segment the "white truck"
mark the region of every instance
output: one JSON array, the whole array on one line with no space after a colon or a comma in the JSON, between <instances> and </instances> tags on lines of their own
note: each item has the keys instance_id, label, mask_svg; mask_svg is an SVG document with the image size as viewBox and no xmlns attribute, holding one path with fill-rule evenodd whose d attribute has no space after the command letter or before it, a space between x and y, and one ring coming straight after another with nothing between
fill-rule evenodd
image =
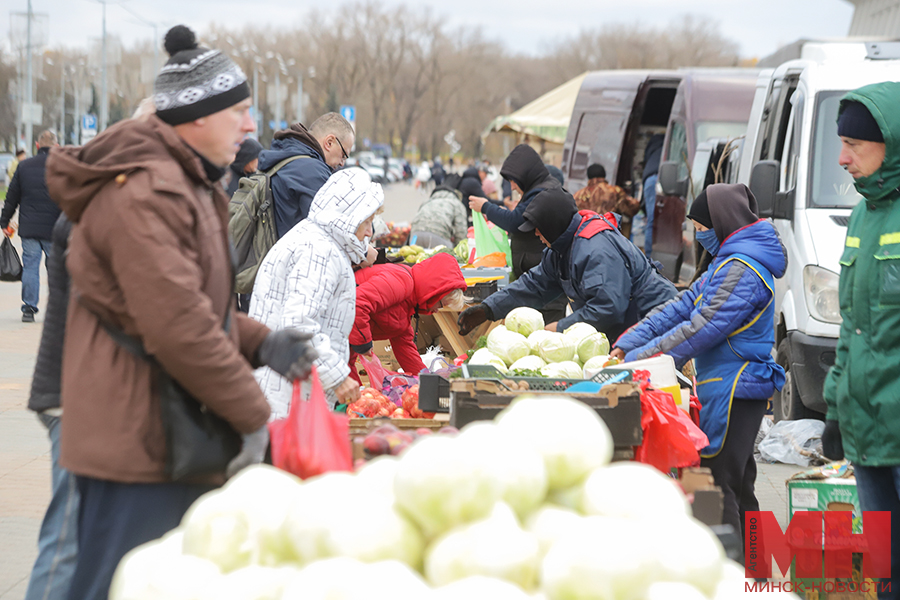
<instances>
[{"instance_id":1,"label":"white truck","mask_svg":"<svg viewBox=\"0 0 900 600\"><path fill-rule=\"evenodd\" d=\"M856 193L851 176L837 163L841 147L836 124L839 99L848 91L871 83L900 80L900 43L888 42L807 44L799 60L792 60L760 74L738 168L738 181L748 185L756 196L762 217L772 218L789 255L786 275L776 282L776 360L788 373L783 391L775 395L773 410L776 421L822 416L826 409L822 394L825 377L834 360L841 320L838 297L839 263L850 213L861 197Z\"/></svg>"}]
</instances>

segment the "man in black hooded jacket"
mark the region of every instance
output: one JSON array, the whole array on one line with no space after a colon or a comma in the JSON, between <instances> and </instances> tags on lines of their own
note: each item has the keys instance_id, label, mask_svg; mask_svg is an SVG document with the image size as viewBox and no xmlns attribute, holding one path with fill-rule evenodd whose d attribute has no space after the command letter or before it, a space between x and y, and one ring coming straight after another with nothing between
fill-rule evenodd
<instances>
[{"instance_id":1,"label":"man in black hooded jacket","mask_svg":"<svg viewBox=\"0 0 900 600\"><path fill-rule=\"evenodd\" d=\"M468 202L471 209L483 213L488 220L507 231L509 235L512 255L512 276L517 279L534 267L540 264L544 246L532 232L523 232L518 229L525 223L524 214L531 202L540 195L550 190L562 191L561 183L553 177L535 150L526 144L520 144L513 149L502 165L500 173L504 179L510 182L511 187L522 195L521 200L512 210L490 202L484 197L471 197ZM546 321L555 321L564 316L566 303L564 298L551 302L542 312Z\"/></svg>"},{"instance_id":2,"label":"man in black hooded jacket","mask_svg":"<svg viewBox=\"0 0 900 600\"><path fill-rule=\"evenodd\" d=\"M463 336L485 320L502 319L513 309L522 306L538 308L558 298L569 298L574 313L547 324L546 329L560 332L577 322L590 323L613 340L656 307L672 299L676 291L673 285L658 273L645 256L619 231L616 216L610 212L602 215L588 211L578 212L573 198L561 188L544 191L532 200L524 212L520 232L533 236L546 246L540 264L505 288L489 296L483 303L470 307L459 316L458 325Z\"/></svg>"}]
</instances>

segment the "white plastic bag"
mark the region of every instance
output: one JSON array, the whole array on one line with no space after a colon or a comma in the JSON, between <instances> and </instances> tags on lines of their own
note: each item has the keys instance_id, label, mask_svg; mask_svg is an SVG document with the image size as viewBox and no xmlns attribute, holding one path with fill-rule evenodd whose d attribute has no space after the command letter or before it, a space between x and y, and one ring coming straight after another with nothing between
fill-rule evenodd
<instances>
[{"instance_id":1,"label":"white plastic bag","mask_svg":"<svg viewBox=\"0 0 900 600\"><path fill-rule=\"evenodd\" d=\"M825 426L824 422L814 419L804 419L795 421L781 421L773 426L758 447L761 457L768 462L778 462L803 466L823 464L827 462L822 453L822 444L821 437Z\"/></svg>"}]
</instances>

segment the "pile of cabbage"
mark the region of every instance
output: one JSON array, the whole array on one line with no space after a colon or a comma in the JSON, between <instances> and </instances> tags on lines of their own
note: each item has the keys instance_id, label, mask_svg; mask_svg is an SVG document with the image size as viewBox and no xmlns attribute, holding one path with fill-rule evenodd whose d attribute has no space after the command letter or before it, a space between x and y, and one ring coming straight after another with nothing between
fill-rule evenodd
<instances>
[{"instance_id":1,"label":"pile of cabbage","mask_svg":"<svg viewBox=\"0 0 900 600\"><path fill-rule=\"evenodd\" d=\"M223 488L204 495L189 509L180 526L161 539L139 547L122 558L113 580L109 600L437 600L489 598L493 600L727 600L743 594L743 569L726 559L716 535L691 517L688 502L675 482L649 466L633 463L610 464L614 446L608 429L594 411L575 400L559 397L537 399L521 397L493 421L471 423L455 436L423 436L398 457L380 457L353 473L333 473L303 481L268 466L248 467Z\"/></svg>"},{"instance_id":2,"label":"pile of cabbage","mask_svg":"<svg viewBox=\"0 0 900 600\"><path fill-rule=\"evenodd\" d=\"M609 359L610 344L605 334L586 323L575 323L561 333L545 331L543 317L539 311L522 306L510 312L505 319L505 325L494 328L487 337L487 345L474 353L468 364L494 366L503 373L511 371L533 371L549 378L588 379L601 370Z\"/></svg>"}]
</instances>

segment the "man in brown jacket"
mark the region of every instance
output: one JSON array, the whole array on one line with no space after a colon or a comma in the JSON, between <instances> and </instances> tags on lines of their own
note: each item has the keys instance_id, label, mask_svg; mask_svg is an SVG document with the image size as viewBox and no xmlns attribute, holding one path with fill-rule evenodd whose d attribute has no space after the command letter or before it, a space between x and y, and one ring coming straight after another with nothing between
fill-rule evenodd
<instances>
[{"instance_id":1,"label":"man in brown jacket","mask_svg":"<svg viewBox=\"0 0 900 600\"><path fill-rule=\"evenodd\" d=\"M156 116L117 123L82 148L70 147L54 150L47 162L47 180L50 194L74 224L67 261L72 283L63 359L61 464L77 476L82 502L79 518L79 557L69 596L71 600L105 600L114 570L125 552L176 527L192 501L244 466L262 461L268 441L269 406L251 371L265 364L290 379L305 377L315 356L304 335L294 330L274 332L234 310L232 269L227 228L229 202L219 182L245 135L254 130L246 77L231 60L216 50L198 48L191 30L179 25L166 34L166 48L171 56L155 81ZM173 482L166 470L167 448L155 381L156 369L162 369L203 405L243 434L243 448L225 472L198 483ZM157 366L137 356L115 341L107 327L120 330L140 342Z\"/></svg>"}]
</instances>

